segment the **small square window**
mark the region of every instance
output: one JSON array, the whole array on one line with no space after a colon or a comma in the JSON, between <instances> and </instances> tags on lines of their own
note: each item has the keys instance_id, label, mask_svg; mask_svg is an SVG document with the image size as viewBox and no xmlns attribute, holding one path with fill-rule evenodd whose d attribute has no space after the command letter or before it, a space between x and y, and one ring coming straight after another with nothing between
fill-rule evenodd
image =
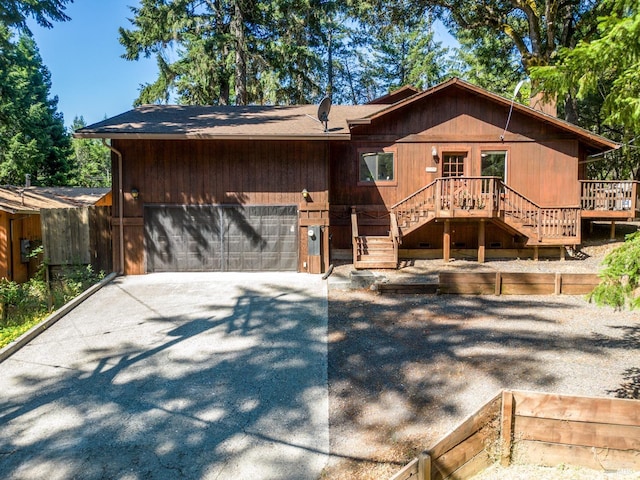
<instances>
[{"instance_id":1,"label":"small square window","mask_svg":"<svg viewBox=\"0 0 640 480\"><path fill-rule=\"evenodd\" d=\"M394 156L393 152L369 152L369 153L360 153L359 172L359 182L377 182L394 181Z\"/></svg>"}]
</instances>

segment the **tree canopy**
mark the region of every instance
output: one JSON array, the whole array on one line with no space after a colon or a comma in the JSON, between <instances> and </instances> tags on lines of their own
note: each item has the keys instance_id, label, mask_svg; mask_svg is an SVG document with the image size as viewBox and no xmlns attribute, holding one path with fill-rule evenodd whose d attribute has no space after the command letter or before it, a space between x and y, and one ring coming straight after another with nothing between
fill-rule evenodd
<instances>
[{"instance_id":1,"label":"tree canopy","mask_svg":"<svg viewBox=\"0 0 640 480\"><path fill-rule=\"evenodd\" d=\"M640 155L634 142L640 131L640 79L638 75L640 68L640 9L638 3L632 0L605 0L599 5L597 29L579 42L574 48L563 48L559 50L554 65L532 69L532 76L548 91L561 95L572 94L582 102L585 110L589 107L595 110L595 122L586 126L621 142L625 145L618 153L609 156L601 169L610 173L612 165L618 178L630 177L640 180Z\"/></svg>"},{"instance_id":2,"label":"tree canopy","mask_svg":"<svg viewBox=\"0 0 640 480\"><path fill-rule=\"evenodd\" d=\"M57 112L57 98L48 98L51 84L49 71L43 64L34 40L28 34L21 34L15 43L7 26L0 25L0 182L5 183L22 184L26 174L30 174L33 183L37 185L66 185L73 177L73 166L70 160L71 150L70 139L64 127L62 115Z\"/></svg>"},{"instance_id":3,"label":"tree canopy","mask_svg":"<svg viewBox=\"0 0 640 480\"><path fill-rule=\"evenodd\" d=\"M0 23L8 27L13 27L22 30L28 30L26 22L27 18L34 18L39 25L46 28L52 28L53 22L66 21L70 19L65 13L67 3L73 3L73 0L3 0L0 4Z\"/></svg>"}]
</instances>

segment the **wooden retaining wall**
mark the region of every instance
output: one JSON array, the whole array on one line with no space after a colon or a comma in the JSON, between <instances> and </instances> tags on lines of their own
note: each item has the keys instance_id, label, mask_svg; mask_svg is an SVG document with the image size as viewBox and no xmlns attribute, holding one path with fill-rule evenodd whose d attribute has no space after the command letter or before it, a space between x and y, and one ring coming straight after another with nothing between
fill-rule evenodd
<instances>
[{"instance_id":1,"label":"wooden retaining wall","mask_svg":"<svg viewBox=\"0 0 640 480\"><path fill-rule=\"evenodd\" d=\"M394 475L390 480L462 480L473 477L499 460L504 466L511 463L550 466L562 464L601 470L640 470L640 401L611 398L583 397L531 392L503 391L441 440Z\"/></svg>"},{"instance_id":2,"label":"wooden retaining wall","mask_svg":"<svg viewBox=\"0 0 640 480\"><path fill-rule=\"evenodd\" d=\"M599 284L600 280L597 274L545 273L474 272L440 272L438 283L390 283L377 285L378 291L382 294L429 294L440 293L444 294L499 295L550 295L554 294L575 295L587 295Z\"/></svg>"},{"instance_id":3,"label":"wooden retaining wall","mask_svg":"<svg viewBox=\"0 0 640 480\"><path fill-rule=\"evenodd\" d=\"M504 391L502 421L504 432L510 429L511 435L503 435L501 463L508 465L512 458L515 463L553 466L563 463L599 470L640 470L640 402L636 400L566 396L530 392Z\"/></svg>"}]
</instances>

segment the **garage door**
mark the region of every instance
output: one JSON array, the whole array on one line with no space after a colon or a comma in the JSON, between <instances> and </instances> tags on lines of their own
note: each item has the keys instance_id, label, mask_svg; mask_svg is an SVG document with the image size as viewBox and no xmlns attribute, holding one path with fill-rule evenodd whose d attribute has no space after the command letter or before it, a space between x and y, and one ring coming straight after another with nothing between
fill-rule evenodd
<instances>
[{"instance_id":1,"label":"garage door","mask_svg":"<svg viewBox=\"0 0 640 480\"><path fill-rule=\"evenodd\" d=\"M297 271L297 206L235 206L217 205L213 206L145 206L145 235L147 272L210 271Z\"/></svg>"}]
</instances>

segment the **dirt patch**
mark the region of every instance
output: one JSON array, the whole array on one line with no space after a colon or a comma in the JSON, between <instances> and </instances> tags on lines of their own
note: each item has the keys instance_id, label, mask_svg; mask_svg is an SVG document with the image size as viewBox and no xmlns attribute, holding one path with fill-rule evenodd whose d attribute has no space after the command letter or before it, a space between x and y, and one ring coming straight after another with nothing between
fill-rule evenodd
<instances>
[{"instance_id":1,"label":"dirt patch","mask_svg":"<svg viewBox=\"0 0 640 480\"><path fill-rule=\"evenodd\" d=\"M409 295L381 296L367 290L351 291L332 290L329 294L329 376L331 459L322 478L360 480L388 478L421 451L433 444L504 388L586 395L614 396L628 380L629 370L640 367L640 321L636 314L595 307L582 297L566 296L522 297ZM608 244L589 257L597 269L602 257L616 244ZM566 265L575 261L542 262L553 271L568 271ZM390 276L392 281L412 272L378 272ZM410 267L436 270L441 267L426 262ZM498 268L492 261L481 268Z\"/></svg>"}]
</instances>

